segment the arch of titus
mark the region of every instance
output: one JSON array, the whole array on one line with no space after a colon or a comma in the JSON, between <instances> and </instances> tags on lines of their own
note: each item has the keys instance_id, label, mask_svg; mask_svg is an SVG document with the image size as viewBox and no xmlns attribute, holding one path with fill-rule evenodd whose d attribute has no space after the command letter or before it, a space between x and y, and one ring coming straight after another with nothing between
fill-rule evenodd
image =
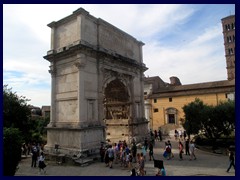
<instances>
[{"instance_id":1,"label":"arch of titus","mask_svg":"<svg viewBox=\"0 0 240 180\"><path fill-rule=\"evenodd\" d=\"M51 86L51 120L47 127L47 142L46 149L53 150L56 144L59 144L61 151L70 154L76 152L83 152L87 150L90 154L96 152L99 148L100 142L107 140L112 143L124 140L130 143L133 139L138 142L143 140L147 133L147 127L148 123L144 116L143 81L143 72L147 70L142 59L142 49L143 43L103 20L99 18L95 18L82 8L75 11L70 15L58 21L47 24L51 29L51 48L44 58L50 62Z\"/></svg>"}]
</instances>

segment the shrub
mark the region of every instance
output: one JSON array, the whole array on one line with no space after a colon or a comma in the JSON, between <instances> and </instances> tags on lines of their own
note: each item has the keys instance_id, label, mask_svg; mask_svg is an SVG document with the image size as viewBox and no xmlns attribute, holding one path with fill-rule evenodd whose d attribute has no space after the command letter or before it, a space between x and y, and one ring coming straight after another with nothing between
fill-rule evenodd
<instances>
[{"instance_id":1,"label":"shrub","mask_svg":"<svg viewBox=\"0 0 240 180\"><path fill-rule=\"evenodd\" d=\"M22 136L19 130L15 128L4 128L3 141L3 149L4 147L3 156L4 163L3 166L3 172L4 176L12 176L15 174L18 164L21 159L21 152L22 140Z\"/></svg>"}]
</instances>

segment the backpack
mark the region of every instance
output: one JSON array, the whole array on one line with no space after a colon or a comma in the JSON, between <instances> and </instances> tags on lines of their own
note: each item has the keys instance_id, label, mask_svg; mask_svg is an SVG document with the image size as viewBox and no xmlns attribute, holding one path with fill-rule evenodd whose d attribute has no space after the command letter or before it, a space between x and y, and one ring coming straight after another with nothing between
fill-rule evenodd
<instances>
[{"instance_id":1,"label":"backpack","mask_svg":"<svg viewBox=\"0 0 240 180\"><path fill-rule=\"evenodd\" d=\"M114 156L114 154L113 149L108 149L108 156L109 158L113 158Z\"/></svg>"},{"instance_id":2,"label":"backpack","mask_svg":"<svg viewBox=\"0 0 240 180\"><path fill-rule=\"evenodd\" d=\"M167 145L166 152L169 153L171 152L171 148L168 146Z\"/></svg>"}]
</instances>

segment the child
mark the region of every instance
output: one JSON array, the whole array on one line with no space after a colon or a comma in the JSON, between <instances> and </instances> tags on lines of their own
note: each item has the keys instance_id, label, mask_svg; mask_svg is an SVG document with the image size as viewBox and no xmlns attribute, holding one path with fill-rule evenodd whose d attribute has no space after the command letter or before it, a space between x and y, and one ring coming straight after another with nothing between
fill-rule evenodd
<instances>
[{"instance_id":1,"label":"child","mask_svg":"<svg viewBox=\"0 0 240 180\"><path fill-rule=\"evenodd\" d=\"M41 152L41 154L39 158L39 170L40 174L42 169L44 171L44 175L46 173L45 166L46 168L46 164L44 162L45 158L43 152Z\"/></svg>"},{"instance_id":2,"label":"child","mask_svg":"<svg viewBox=\"0 0 240 180\"><path fill-rule=\"evenodd\" d=\"M160 168L162 169L159 169L156 175L157 176L166 176L166 172L164 167Z\"/></svg>"}]
</instances>

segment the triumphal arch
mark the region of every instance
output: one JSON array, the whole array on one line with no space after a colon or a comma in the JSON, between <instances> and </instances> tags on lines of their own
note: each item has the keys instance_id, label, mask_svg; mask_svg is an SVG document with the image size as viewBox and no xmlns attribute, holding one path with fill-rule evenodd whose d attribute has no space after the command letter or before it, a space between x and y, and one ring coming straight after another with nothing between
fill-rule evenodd
<instances>
[{"instance_id":1,"label":"triumphal arch","mask_svg":"<svg viewBox=\"0 0 240 180\"><path fill-rule=\"evenodd\" d=\"M57 143L65 153L89 150L90 153L94 153L99 147L101 141L108 140L111 144L120 140L125 140L130 143L133 139L137 141L142 141L147 134L147 121L144 117L143 80L143 74L147 69L143 62L142 53L142 49L143 43L105 21L99 18L95 18L84 9L80 8L68 16L58 21L47 24L51 29L51 48L44 58L50 62L51 86L51 120L47 127L47 143L46 148L53 149Z\"/></svg>"}]
</instances>

